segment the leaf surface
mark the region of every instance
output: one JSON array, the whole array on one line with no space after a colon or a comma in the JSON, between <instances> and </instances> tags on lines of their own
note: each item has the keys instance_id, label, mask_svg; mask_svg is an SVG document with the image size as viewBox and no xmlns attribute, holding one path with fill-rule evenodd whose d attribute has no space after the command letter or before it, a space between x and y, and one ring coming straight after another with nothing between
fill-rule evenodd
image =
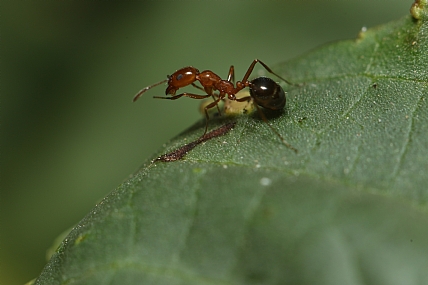
<instances>
[{"instance_id":1,"label":"leaf surface","mask_svg":"<svg viewBox=\"0 0 428 285\"><path fill-rule=\"evenodd\" d=\"M428 25L421 11L419 20L409 17L360 33L357 39L327 45L273 69L292 82L301 83L300 87L287 87L287 110L279 116L266 112L272 125L285 139L299 150L298 155L286 147L256 114L231 117L221 117L210 121L210 128L218 127L230 121L237 121L235 128L223 137L215 138L196 147L182 160L170 163L148 162L136 173L97 205L71 232L55 253L35 283L40 284L421 284L428 283L428 217L427 212L428 190L428 110L427 105L428 83ZM200 137L205 122L201 122L173 140L153 158L173 150Z\"/></svg>"}]
</instances>

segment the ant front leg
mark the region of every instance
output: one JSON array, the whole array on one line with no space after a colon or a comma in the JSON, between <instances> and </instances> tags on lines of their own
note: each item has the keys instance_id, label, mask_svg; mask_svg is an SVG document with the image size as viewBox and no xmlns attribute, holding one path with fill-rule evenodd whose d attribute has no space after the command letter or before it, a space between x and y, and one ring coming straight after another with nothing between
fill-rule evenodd
<instances>
[{"instance_id":1,"label":"ant front leg","mask_svg":"<svg viewBox=\"0 0 428 285\"><path fill-rule=\"evenodd\" d=\"M200 90L204 91L204 89L203 88L199 86L194 83L191 83L192 86Z\"/></svg>"},{"instance_id":2,"label":"ant front leg","mask_svg":"<svg viewBox=\"0 0 428 285\"><path fill-rule=\"evenodd\" d=\"M204 91L208 94L211 94L211 96L214 102L216 99L216 94L215 96L214 92L212 88L205 88L205 89L199 86L194 83L191 83L192 86L200 90ZM217 109L220 116L221 114L221 112L219 107L217 104Z\"/></svg>"},{"instance_id":3,"label":"ant front leg","mask_svg":"<svg viewBox=\"0 0 428 285\"><path fill-rule=\"evenodd\" d=\"M217 98L211 103L204 107L206 108L204 108L206 119L206 124L204 134L200 137L204 137L207 132L208 126L209 117L208 110L216 106L220 112L218 105L221 99L222 100L224 98L224 94L219 94ZM214 99L214 95L212 95L213 97Z\"/></svg>"},{"instance_id":4,"label":"ant front leg","mask_svg":"<svg viewBox=\"0 0 428 285\"><path fill-rule=\"evenodd\" d=\"M184 96L187 97L195 99L205 99L209 97L213 97L214 99L214 95L210 94L205 95L201 95L188 93L183 93L181 94L175 95L171 97L167 97L155 96L153 98L163 99L174 100L178 99ZM208 125L209 116L208 114L208 110L218 104L219 100L221 100L221 98L219 98L217 99L204 108L205 112L206 120L206 125L204 133L202 136L203 137L204 137L207 131Z\"/></svg>"},{"instance_id":5,"label":"ant front leg","mask_svg":"<svg viewBox=\"0 0 428 285\"><path fill-rule=\"evenodd\" d=\"M203 89L207 94L211 94L211 96L214 102L215 101L217 100L216 97L218 98L218 96L214 93L214 89L211 87L205 87L207 88ZM217 110L219 115L221 116L221 111L217 103Z\"/></svg>"}]
</instances>

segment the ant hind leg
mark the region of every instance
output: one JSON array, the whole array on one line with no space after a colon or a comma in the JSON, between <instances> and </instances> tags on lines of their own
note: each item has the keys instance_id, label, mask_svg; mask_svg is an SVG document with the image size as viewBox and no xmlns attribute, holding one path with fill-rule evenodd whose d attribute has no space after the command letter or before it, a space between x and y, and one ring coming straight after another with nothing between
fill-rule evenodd
<instances>
[{"instance_id":1,"label":"ant hind leg","mask_svg":"<svg viewBox=\"0 0 428 285\"><path fill-rule=\"evenodd\" d=\"M265 64L265 63L258 59L255 59L251 64L246 73L242 81L242 82L246 82L251 74L256 64L256 63L260 63L269 73L273 74L279 78L283 81L290 85L295 86L301 86L301 84L296 84L289 81L285 79L279 75L275 73L272 69Z\"/></svg>"},{"instance_id":2,"label":"ant hind leg","mask_svg":"<svg viewBox=\"0 0 428 285\"><path fill-rule=\"evenodd\" d=\"M265 115L258 105L257 104L253 104L255 105L258 112L262 119L269 127L281 140L284 145L295 152L296 153L298 153L298 150L295 148L284 139L274 127L270 125Z\"/></svg>"},{"instance_id":3,"label":"ant hind leg","mask_svg":"<svg viewBox=\"0 0 428 285\"><path fill-rule=\"evenodd\" d=\"M227 81L234 83L235 81L234 67L235 66L231 65L229 71L227 79Z\"/></svg>"}]
</instances>

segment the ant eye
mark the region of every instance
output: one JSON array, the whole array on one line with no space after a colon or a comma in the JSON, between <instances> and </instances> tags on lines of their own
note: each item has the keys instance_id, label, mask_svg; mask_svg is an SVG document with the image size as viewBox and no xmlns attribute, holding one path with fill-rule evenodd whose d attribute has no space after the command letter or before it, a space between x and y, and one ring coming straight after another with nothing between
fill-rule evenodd
<instances>
[{"instance_id":1,"label":"ant eye","mask_svg":"<svg viewBox=\"0 0 428 285\"><path fill-rule=\"evenodd\" d=\"M284 108L286 101L285 93L281 87L276 82L269 78L265 77L260 77L251 81L250 92L251 96L257 104L265 108L273 110L279 110Z\"/></svg>"},{"instance_id":2,"label":"ant eye","mask_svg":"<svg viewBox=\"0 0 428 285\"><path fill-rule=\"evenodd\" d=\"M183 78L183 74L179 74L176 76L176 80L181 80Z\"/></svg>"}]
</instances>

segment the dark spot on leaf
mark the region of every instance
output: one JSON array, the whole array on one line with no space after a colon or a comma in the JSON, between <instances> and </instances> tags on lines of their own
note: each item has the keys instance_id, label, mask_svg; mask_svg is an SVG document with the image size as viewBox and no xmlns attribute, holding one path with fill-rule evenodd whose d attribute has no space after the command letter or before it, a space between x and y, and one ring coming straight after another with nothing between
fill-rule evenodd
<instances>
[{"instance_id":1,"label":"dark spot on leaf","mask_svg":"<svg viewBox=\"0 0 428 285\"><path fill-rule=\"evenodd\" d=\"M182 159L185 155L199 144L206 141L211 139L225 134L228 132L235 126L236 122L232 122L224 125L212 131L197 139L197 140L187 144L172 152L171 153L165 154L155 159L153 162L159 161L166 162L170 162Z\"/></svg>"}]
</instances>

